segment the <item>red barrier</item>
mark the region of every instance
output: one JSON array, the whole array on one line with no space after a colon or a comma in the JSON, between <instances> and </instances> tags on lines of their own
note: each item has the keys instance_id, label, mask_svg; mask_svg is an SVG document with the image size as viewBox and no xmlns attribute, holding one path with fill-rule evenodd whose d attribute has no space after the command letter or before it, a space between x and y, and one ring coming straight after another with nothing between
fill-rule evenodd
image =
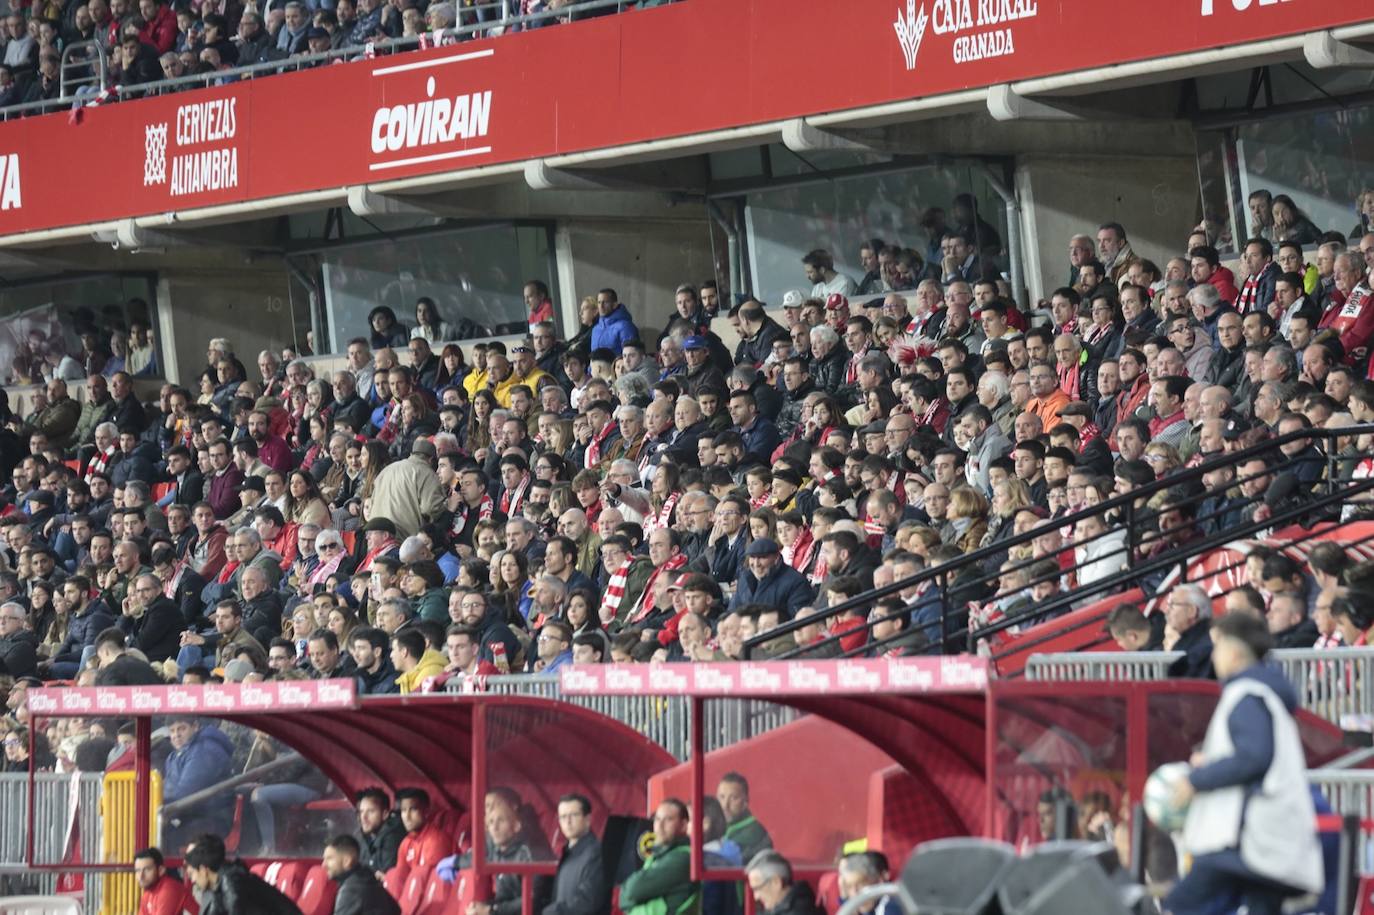
<instances>
[{"instance_id":1,"label":"red barrier","mask_svg":"<svg viewBox=\"0 0 1374 915\"><path fill-rule=\"evenodd\" d=\"M690 0L674 5L481 41L165 96L0 124L0 235L238 202L603 148L898 101L1092 67L1223 47L1369 19L1367 0L1258 0L1155 0L1147 14L1170 28L1137 29L1123 42L1121 5L1081 0L785 0ZM798 61L824 35L824 65L807 67Z\"/></svg>"}]
</instances>

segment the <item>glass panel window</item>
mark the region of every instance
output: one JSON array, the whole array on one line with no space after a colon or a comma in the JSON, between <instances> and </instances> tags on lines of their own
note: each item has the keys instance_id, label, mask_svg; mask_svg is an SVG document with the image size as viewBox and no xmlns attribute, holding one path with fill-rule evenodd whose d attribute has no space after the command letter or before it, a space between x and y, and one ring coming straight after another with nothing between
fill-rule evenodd
<instances>
[{"instance_id":1,"label":"glass panel window","mask_svg":"<svg viewBox=\"0 0 1374 915\"><path fill-rule=\"evenodd\" d=\"M56 377L76 382L95 372L110 375L122 369L138 377L156 378L163 376L157 342L154 280L147 274L107 275L65 280L52 279L14 285L0 290L0 361L2 381L8 384L41 384Z\"/></svg>"},{"instance_id":2,"label":"glass panel window","mask_svg":"<svg viewBox=\"0 0 1374 915\"><path fill-rule=\"evenodd\" d=\"M417 299L424 297L433 301L442 327L436 339L452 340L526 331L528 314L521 291L526 280L538 279L552 286L546 231L506 224L370 242L321 252L322 271L330 325L330 352L344 352L349 339L359 336L372 337L377 325L370 318L378 307L390 309L399 327L391 331L401 346L416 326Z\"/></svg>"},{"instance_id":3,"label":"glass panel window","mask_svg":"<svg viewBox=\"0 0 1374 915\"><path fill-rule=\"evenodd\" d=\"M911 252L902 269L910 272L913 281L899 288L911 288L926 275L938 276L941 271L941 241L944 231L959 228L973 234L982 271L998 272L1005 267L1004 247L1006 235L1004 207L981 173L962 167L929 166L917 168L839 176L755 191L745 196L754 292L771 304L780 304L784 293L795 288L810 296L815 284L804 271L801 257L816 248L831 253L838 273L853 280L859 294L882 292L877 272L866 285L865 278L877 265L865 266L860 247L873 238Z\"/></svg>"}]
</instances>

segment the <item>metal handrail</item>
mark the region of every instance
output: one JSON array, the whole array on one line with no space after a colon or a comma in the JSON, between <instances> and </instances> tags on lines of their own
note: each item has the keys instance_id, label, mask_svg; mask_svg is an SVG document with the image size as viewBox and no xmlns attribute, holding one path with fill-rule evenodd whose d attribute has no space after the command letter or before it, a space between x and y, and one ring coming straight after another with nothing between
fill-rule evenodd
<instances>
[{"instance_id":1,"label":"metal handrail","mask_svg":"<svg viewBox=\"0 0 1374 915\"><path fill-rule=\"evenodd\" d=\"M1374 423L1337 430L1301 429L1208 460L1055 520L1063 528L1106 512L1119 511L1127 534L1127 548L1132 557L1140 543L1140 522L1159 514L1144 507L1152 496L1193 480L1200 482L1203 475L1223 466L1237 465L1252 458L1271 459L1286 444L1303 441L1313 444L1351 436L1374 433ZM942 604L939 650L943 651L950 637L947 624L950 584L956 573L1035 539L1044 532L1039 527L978 549L949 562L925 568L914 576L871 590L799 620L791 620L744 642L745 659L751 658L754 649L781 636L866 606L920 584L930 583L940 589ZM1168 568L1198 550L1212 548L1219 542L1261 531L1287 520L1292 523L1317 509L1374 488L1374 477L1335 493L1333 479L1326 481L1332 493L1307 503L1298 509L1224 533L1224 537L1199 539L1186 550L1165 554L1147 563L1140 564L1034 609L1036 616L1081 599L1083 595L1106 591L1150 572ZM819 647L839 644L841 638L855 634L849 631L782 654L780 658L803 656ZM968 634L970 638L987 637L1021 624L1025 619L1013 617ZM865 643L866 650L891 644L908 635L901 632L887 640ZM1266 472L1282 471L1284 464L1270 465ZM1189 501L1199 502L1213 494L1209 491ZM1328 466L1335 456L1326 454Z\"/></svg>"},{"instance_id":2,"label":"metal handrail","mask_svg":"<svg viewBox=\"0 0 1374 915\"><path fill-rule=\"evenodd\" d=\"M572 21L593 13L610 10L620 13L638 6L638 0L585 0L572 6L462 25L422 35L383 39L364 46L348 46L317 54L294 55L286 59L267 61L214 71L131 85L114 85L111 101L162 94L189 88L201 88L287 72L293 72L339 61L361 60L368 56L368 46L376 57L420 48L423 42L456 40L461 41L508 34L551 22L556 23L565 18ZM0 119L58 110L71 106L72 96L66 91L65 82L61 98L0 108ZM106 70L102 69L101 88L107 85ZM104 49L100 48L103 68ZM468 10L456 8L460 15Z\"/></svg>"},{"instance_id":3,"label":"metal handrail","mask_svg":"<svg viewBox=\"0 0 1374 915\"><path fill-rule=\"evenodd\" d=\"M66 100L72 96L71 87L82 87L95 84L97 91L102 91L108 86L108 54L101 42L94 40L87 40L72 43L63 47L59 67L60 100ZM94 66L94 70L89 76L82 78L69 78L69 71L90 70ZM77 57L78 51L83 56Z\"/></svg>"},{"instance_id":4,"label":"metal handrail","mask_svg":"<svg viewBox=\"0 0 1374 915\"><path fill-rule=\"evenodd\" d=\"M1025 679L1039 681L1132 681L1165 679L1171 664L1185 655L1179 651L1142 651L1138 652L1078 652L1035 655L1028 659L1025 670Z\"/></svg>"}]
</instances>

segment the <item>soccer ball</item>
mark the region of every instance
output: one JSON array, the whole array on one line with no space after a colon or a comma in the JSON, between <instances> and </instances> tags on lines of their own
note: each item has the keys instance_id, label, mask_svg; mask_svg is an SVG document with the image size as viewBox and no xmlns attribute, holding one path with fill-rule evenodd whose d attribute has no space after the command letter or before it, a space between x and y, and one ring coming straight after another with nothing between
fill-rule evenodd
<instances>
[{"instance_id":1,"label":"soccer ball","mask_svg":"<svg viewBox=\"0 0 1374 915\"><path fill-rule=\"evenodd\" d=\"M1174 802L1174 789L1179 780L1187 778L1191 771L1189 764L1184 762L1176 762L1159 766L1147 779L1142 803L1146 816L1159 829L1172 833L1182 829L1188 810L1187 804L1179 805Z\"/></svg>"}]
</instances>

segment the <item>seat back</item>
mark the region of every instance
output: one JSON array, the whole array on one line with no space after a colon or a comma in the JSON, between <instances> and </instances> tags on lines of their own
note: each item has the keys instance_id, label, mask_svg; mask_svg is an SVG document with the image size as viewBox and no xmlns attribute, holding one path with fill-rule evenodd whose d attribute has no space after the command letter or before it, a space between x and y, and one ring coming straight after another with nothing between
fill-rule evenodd
<instances>
[{"instance_id":1,"label":"seat back","mask_svg":"<svg viewBox=\"0 0 1374 915\"><path fill-rule=\"evenodd\" d=\"M72 898L64 896L46 896L31 895L0 898L0 915L82 915L82 906L80 902Z\"/></svg>"},{"instance_id":2,"label":"seat back","mask_svg":"<svg viewBox=\"0 0 1374 915\"><path fill-rule=\"evenodd\" d=\"M310 868L309 864L302 862L276 862L270 866L263 879L289 898L294 900L299 896L306 874Z\"/></svg>"},{"instance_id":3,"label":"seat back","mask_svg":"<svg viewBox=\"0 0 1374 915\"><path fill-rule=\"evenodd\" d=\"M424 902L427 886L434 871L427 868L414 868L407 877L401 894L398 901L400 907L401 915L418 915Z\"/></svg>"},{"instance_id":4,"label":"seat back","mask_svg":"<svg viewBox=\"0 0 1374 915\"><path fill-rule=\"evenodd\" d=\"M1122 899L1123 887L1109 877L1107 868L1115 858L1114 852L1109 856L1103 844L1076 840L1044 842L1034 847L1026 857L1016 859L1006 870L997 893L1004 915L1050 915L1057 912L1093 912L1099 915L1124 915L1128 910Z\"/></svg>"},{"instance_id":5,"label":"seat back","mask_svg":"<svg viewBox=\"0 0 1374 915\"><path fill-rule=\"evenodd\" d=\"M254 875L260 877L264 877L269 865L262 862L253 864L250 868L250 872Z\"/></svg>"},{"instance_id":6,"label":"seat back","mask_svg":"<svg viewBox=\"0 0 1374 915\"><path fill-rule=\"evenodd\" d=\"M448 883L442 879L437 871L432 872L426 884L423 896L417 908L417 915L443 915L451 899L455 895L456 885ZM462 871L459 875L459 882L467 872Z\"/></svg>"},{"instance_id":7,"label":"seat back","mask_svg":"<svg viewBox=\"0 0 1374 915\"><path fill-rule=\"evenodd\" d=\"M456 880L442 909L432 913L427 911L422 915L466 915L469 905L479 897L478 890L479 885L470 869L458 870ZM491 897L491 882L489 877L484 891L479 895L486 900Z\"/></svg>"},{"instance_id":8,"label":"seat back","mask_svg":"<svg viewBox=\"0 0 1374 915\"><path fill-rule=\"evenodd\" d=\"M399 901L404 890L407 872L398 865L390 869L385 873L383 882L386 890L393 898Z\"/></svg>"},{"instance_id":9,"label":"seat back","mask_svg":"<svg viewBox=\"0 0 1374 915\"><path fill-rule=\"evenodd\" d=\"M1016 859L1015 850L1010 844L996 840L975 838L949 838L924 842L916 848L903 869L900 884L908 902L907 909L931 915L979 915L992 900L1003 877Z\"/></svg>"},{"instance_id":10,"label":"seat back","mask_svg":"<svg viewBox=\"0 0 1374 915\"><path fill-rule=\"evenodd\" d=\"M314 865L308 872L302 885L299 897L296 902L303 915L332 915L338 884L329 878L322 865Z\"/></svg>"}]
</instances>

